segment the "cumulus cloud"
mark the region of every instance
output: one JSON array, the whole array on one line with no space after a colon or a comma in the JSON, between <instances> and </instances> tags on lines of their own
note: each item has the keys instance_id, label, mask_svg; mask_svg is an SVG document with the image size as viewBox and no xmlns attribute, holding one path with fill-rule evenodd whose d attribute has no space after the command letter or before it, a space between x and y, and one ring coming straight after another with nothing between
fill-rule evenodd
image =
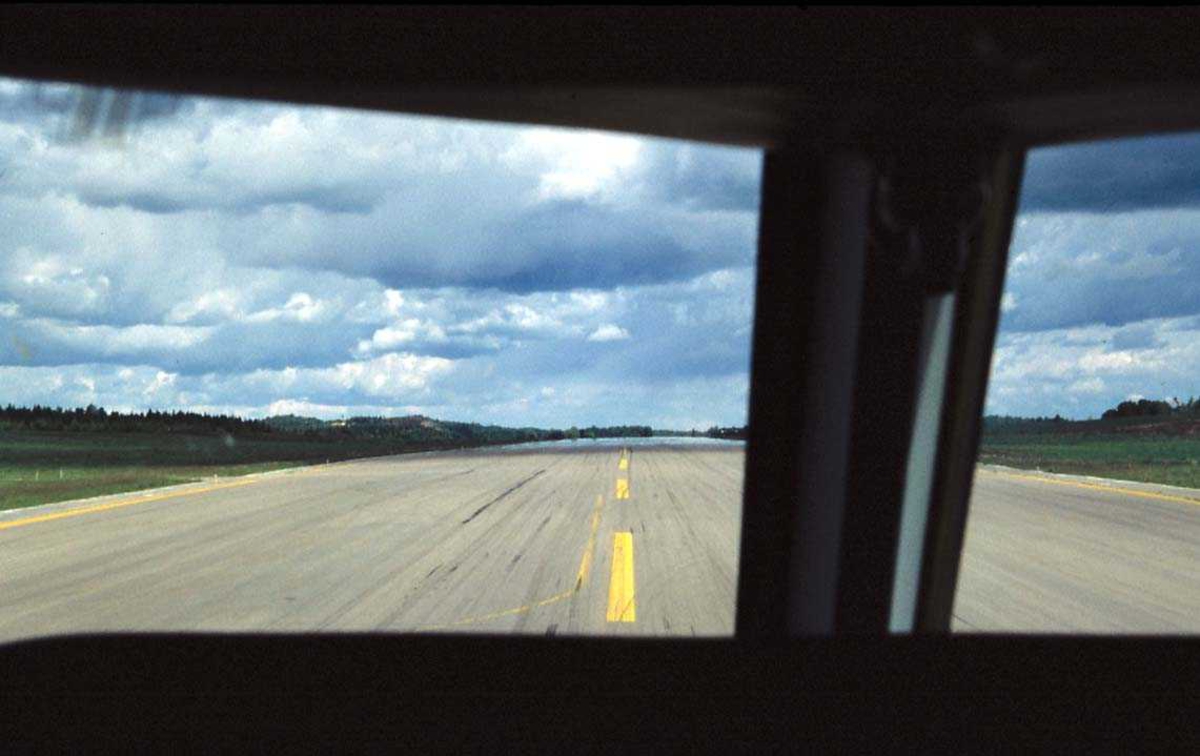
<instances>
[{"instance_id":1,"label":"cumulus cloud","mask_svg":"<svg viewBox=\"0 0 1200 756\"><path fill-rule=\"evenodd\" d=\"M514 168L531 168L539 174L539 181L535 192L529 197L535 201L558 200L574 200L610 196L621 189L623 176L634 170L645 147L645 139L593 131L576 132L544 128L531 128L522 132L500 158L503 163ZM588 149L580 150L580 137L588 140Z\"/></svg>"},{"instance_id":2,"label":"cumulus cloud","mask_svg":"<svg viewBox=\"0 0 1200 756\"><path fill-rule=\"evenodd\" d=\"M604 324L592 332L588 337L588 341L601 342L624 340L631 338L629 332L623 328L614 324Z\"/></svg>"},{"instance_id":3,"label":"cumulus cloud","mask_svg":"<svg viewBox=\"0 0 1200 756\"><path fill-rule=\"evenodd\" d=\"M323 319L330 314L331 306L326 302L315 298L305 292L297 292L292 294L281 307L262 310L250 314L245 318L250 322L269 322L279 320L288 320L304 323L315 322Z\"/></svg>"},{"instance_id":4,"label":"cumulus cloud","mask_svg":"<svg viewBox=\"0 0 1200 756\"><path fill-rule=\"evenodd\" d=\"M374 411L521 423L644 422L686 427L743 422L749 358L761 158L760 152L603 133L494 125L319 108L129 93L0 79L0 320L0 388L12 401L206 407L259 415L286 408L322 416ZM1010 256L988 411L1093 416L1127 395L1194 395L1200 325L1200 136L1193 134L1039 149L1030 154Z\"/></svg>"},{"instance_id":5,"label":"cumulus cloud","mask_svg":"<svg viewBox=\"0 0 1200 756\"><path fill-rule=\"evenodd\" d=\"M1163 398L1200 396L1200 326L1190 318L1148 320L1121 327L1093 326L1071 329L1056 329L1032 333L1000 333L993 359L986 412L999 414L1044 415L1060 414L1071 417L1095 417L1133 393ZM1140 333L1136 347L1121 343L1121 333Z\"/></svg>"},{"instance_id":6,"label":"cumulus cloud","mask_svg":"<svg viewBox=\"0 0 1200 756\"><path fill-rule=\"evenodd\" d=\"M105 225L111 236L87 255L113 267L126 267L125 252L106 258L104 247L121 242L137 248L140 259L167 256L176 269L191 257L200 265L223 263L262 268L319 270L374 279L396 289L450 285L528 292L682 280L712 269L750 263L753 256L760 158L757 152L581 131L521 128L337 110L187 98L186 118L162 117L147 123L122 147L52 140L41 121L14 119L0 130L0 195L38 202L27 211L65 229L33 245L38 255L78 250L81 235L93 245Z\"/></svg>"},{"instance_id":7,"label":"cumulus cloud","mask_svg":"<svg viewBox=\"0 0 1200 756\"><path fill-rule=\"evenodd\" d=\"M1029 155L1013 239L987 405L991 412L1033 415L1096 416L1131 394L1182 398L1199 393L1194 377L1200 369L1195 343L1200 342L1200 164L1200 135L1192 134L1034 149Z\"/></svg>"},{"instance_id":8,"label":"cumulus cloud","mask_svg":"<svg viewBox=\"0 0 1200 756\"><path fill-rule=\"evenodd\" d=\"M1114 326L1151 318L1195 314L1200 297L1200 209L1173 209L1103 214L1079 212L1033 214L1019 217L1012 242L1006 291L1009 307L1002 303L1003 329L1011 331L1032 331L1097 323Z\"/></svg>"},{"instance_id":9,"label":"cumulus cloud","mask_svg":"<svg viewBox=\"0 0 1200 756\"><path fill-rule=\"evenodd\" d=\"M332 417L348 413L427 414L491 422L558 424L668 420L677 425L743 423L761 156L759 152L604 133L495 125L339 110L0 81L0 319L0 386L9 401L230 411L253 416L286 412ZM602 348L603 341L622 341L621 349Z\"/></svg>"}]
</instances>

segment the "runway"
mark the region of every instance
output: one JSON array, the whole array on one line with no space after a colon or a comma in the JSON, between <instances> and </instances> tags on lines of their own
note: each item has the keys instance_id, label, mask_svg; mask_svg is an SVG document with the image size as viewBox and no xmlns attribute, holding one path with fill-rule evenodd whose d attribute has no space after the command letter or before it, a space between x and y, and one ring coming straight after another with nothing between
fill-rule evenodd
<instances>
[{"instance_id":1,"label":"runway","mask_svg":"<svg viewBox=\"0 0 1200 756\"><path fill-rule=\"evenodd\" d=\"M953 629L960 631L1114 634L1200 634L1200 491L1139 484L980 468L976 473L954 611Z\"/></svg>"},{"instance_id":2,"label":"runway","mask_svg":"<svg viewBox=\"0 0 1200 756\"><path fill-rule=\"evenodd\" d=\"M579 635L727 636L733 634L744 456L742 447L646 446L581 446L577 448L466 451L364 460L0 513L0 640L94 631L449 632ZM1009 472L978 471L953 623L956 631L1195 633L1200 630L1200 504L1153 487L1114 490L1106 486Z\"/></svg>"},{"instance_id":3,"label":"runway","mask_svg":"<svg viewBox=\"0 0 1200 756\"><path fill-rule=\"evenodd\" d=\"M743 460L741 448L633 448L629 455L612 446L563 451L455 452L360 461L180 488L154 499L155 493L12 513L0 519L0 640L68 632L146 630L255 631L415 631L505 633L717 636L733 633Z\"/></svg>"}]
</instances>

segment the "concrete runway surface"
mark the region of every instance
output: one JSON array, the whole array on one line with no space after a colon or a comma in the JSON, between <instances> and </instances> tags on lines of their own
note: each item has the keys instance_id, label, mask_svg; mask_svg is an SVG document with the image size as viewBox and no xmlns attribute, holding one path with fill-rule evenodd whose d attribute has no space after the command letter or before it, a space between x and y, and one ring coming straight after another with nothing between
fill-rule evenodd
<instances>
[{"instance_id":1,"label":"concrete runway surface","mask_svg":"<svg viewBox=\"0 0 1200 756\"><path fill-rule=\"evenodd\" d=\"M35 519L105 504L99 501L11 513L0 519L0 640L64 632L123 630L279 631L455 631L490 633L725 636L733 632L743 463L741 446L726 448L635 448L625 457L618 447L594 447L573 451L452 452L367 460L175 489L175 496L55 519ZM118 505L141 496L108 497Z\"/></svg>"},{"instance_id":2,"label":"concrete runway surface","mask_svg":"<svg viewBox=\"0 0 1200 756\"><path fill-rule=\"evenodd\" d=\"M1036 633L1139 634L1200 634L1200 490L1063 476L1042 475L1016 470L979 468L976 473L952 623L954 631L1014 631Z\"/></svg>"},{"instance_id":3,"label":"concrete runway surface","mask_svg":"<svg viewBox=\"0 0 1200 756\"><path fill-rule=\"evenodd\" d=\"M467 451L365 460L0 513L0 641L71 632L112 631L352 631L717 636L733 633L744 454L741 447L592 447L562 450ZM1164 494L1112 491L1088 484L1041 481L1020 473L979 472L955 613L955 630L1134 632L1200 632L1200 506Z\"/></svg>"}]
</instances>

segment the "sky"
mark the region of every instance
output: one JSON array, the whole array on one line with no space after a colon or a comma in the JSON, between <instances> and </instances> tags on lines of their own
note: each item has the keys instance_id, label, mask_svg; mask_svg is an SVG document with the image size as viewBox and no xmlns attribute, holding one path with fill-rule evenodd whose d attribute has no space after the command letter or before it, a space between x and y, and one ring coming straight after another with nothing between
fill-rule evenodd
<instances>
[{"instance_id":1,"label":"sky","mask_svg":"<svg viewBox=\"0 0 1200 756\"><path fill-rule=\"evenodd\" d=\"M421 414L444 419L551 427L638 423L682 429L745 423L761 164L759 151L612 134L204 98L125 93L0 79L0 403L228 412L253 417L292 413L320 417ZM1042 148L1031 153L1026 168L985 412L1091 418L1127 398L1189 398L1200 391L1200 134Z\"/></svg>"},{"instance_id":2,"label":"sky","mask_svg":"<svg viewBox=\"0 0 1200 756\"><path fill-rule=\"evenodd\" d=\"M684 429L745 424L761 162L759 151L574 130L523 127L359 111L107 91L0 79L0 403L228 412L250 417L292 413L320 417L420 414L450 420L547 427L625 424Z\"/></svg>"},{"instance_id":3,"label":"sky","mask_svg":"<svg viewBox=\"0 0 1200 756\"><path fill-rule=\"evenodd\" d=\"M1179 134L1039 148L1028 156L1011 248L999 329L985 408L986 413L1031 416L1095 417L1125 399L1186 399L1200 396L1200 134Z\"/></svg>"}]
</instances>

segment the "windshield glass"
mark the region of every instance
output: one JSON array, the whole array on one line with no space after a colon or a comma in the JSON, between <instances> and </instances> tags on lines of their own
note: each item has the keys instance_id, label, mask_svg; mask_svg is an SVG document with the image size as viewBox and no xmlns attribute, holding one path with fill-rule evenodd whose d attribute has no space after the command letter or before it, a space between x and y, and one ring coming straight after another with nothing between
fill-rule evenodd
<instances>
[{"instance_id":1,"label":"windshield glass","mask_svg":"<svg viewBox=\"0 0 1200 756\"><path fill-rule=\"evenodd\" d=\"M1200 633L1200 330L1200 134L1187 134L1047 147L1029 153L1010 254L954 612L954 629L965 632L1002 631L1069 633Z\"/></svg>"},{"instance_id":2,"label":"windshield glass","mask_svg":"<svg viewBox=\"0 0 1200 756\"><path fill-rule=\"evenodd\" d=\"M758 151L614 134L0 80L0 640L67 632L144 630L449 631L573 634L730 635L733 629L761 161Z\"/></svg>"}]
</instances>

